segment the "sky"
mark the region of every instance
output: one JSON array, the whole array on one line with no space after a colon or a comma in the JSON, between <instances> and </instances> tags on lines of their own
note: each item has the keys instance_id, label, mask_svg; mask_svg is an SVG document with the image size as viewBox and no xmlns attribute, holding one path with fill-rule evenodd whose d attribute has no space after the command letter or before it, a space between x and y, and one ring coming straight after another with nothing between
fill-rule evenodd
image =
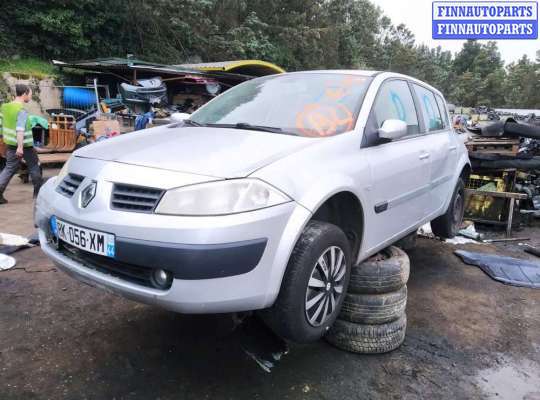
<instances>
[{"instance_id":1,"label":"sky","mask_svg":"<svg viewBox=\"0 0 540 400\"><path fill-rule=\"evenodd\" d=\"M431 38L432 16L431 17L432 5L432 0L371 0L371 2L379 6L383 11L385 15L389 17L394 25L403 23L414 33L417 44L423 43L431 47L441 46L443 50L449 50L454 53L460 50L464 41L460 40L436 40ZM496 40L500 53L506 64L519 59L525 54L533 61L536 57L536 51L540 49L540 39L536 40Z\"/></svg>"}]
</instances>

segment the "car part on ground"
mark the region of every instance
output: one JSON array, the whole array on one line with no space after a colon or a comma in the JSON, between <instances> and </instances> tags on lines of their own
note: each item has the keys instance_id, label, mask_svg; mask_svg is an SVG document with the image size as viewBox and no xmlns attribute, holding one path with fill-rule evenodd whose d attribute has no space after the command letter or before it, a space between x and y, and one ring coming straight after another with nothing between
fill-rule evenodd
<instances>
[{"instance_id":1,"label":"car part on ground","mask_svg":"<svg viewBox=\"0 0 540 400\"><path fill-rule=\"evenodd\" d=\"M408 279L410 262L407 255L399 248L391 246L366 261L352 268L350 289L360 290L361 294L350 292L346 294L341 311L334 325L326 336L328 342L344 350L360 353L384 353L395 349L400 346L404 339L406 327L406 314L407 290L406 283ZM361 292L372 292L375 286L377 292L373 294L366 294ZM362 279L355 279L353 285L353 277Z\"/></svg>"},{"instance_id":2,"label":"car part on ground","mask_svg":"<svg viewBox=\"0 0 540 400\"><path fill-rule=\"evenodd\" d=\"M401 289L389 293L373 294L346 294L339 317L339 318L353 323L370 324L384 324L398 319L405 311L407 299L407 287L403 286Z\"/></svg>"},{"instance_id":3,"label":"car part on ground","mask_svg":"<svg viewBox=\"0 0 540 400\"><path fill-rule=\"evenodd\" d=\"M402 250L394 246L390 246L360 264L354 266L351 270L351 275L348 292L352 294L374 294L387 293L399 290L405 285L409 277L410 269L410 262L406 253Z\"/></svg>"},{"instance_id":4,"label":"car part on ground","mask_svg":"<svg viewBox=\"0 0 540 400\"><path fill-rule=\"evenodd\" d=\"M459 177L455 189L446 213L430 222L433 233L437 236L444 238L453 238L458 232L460 230L464 212L465 200L465 187L463 179Z\"/></svg>"},{"instance_id":5,"label":"car part on ground","mask_svg":"<svg viewBox=\"0 0 540 400\"><path fill-rule=\"evenodd\" d=\"M358 324L338 319L325 337L328 342L341 349L357 353L370 354L376 354L389 352L394 350L402 344L405 338L407 318L404 312L400 318L392 322L376 325L362 324Z\"/></svg>"},{"instance_id":6,"label":"car part on ground","mask_svg":"<svg viewBox=\"0 0 540 400\"><path fill-rule=\"evenodd\" d=\"M524 249L524 251L530 254L532 254L538 257L540 257L540 250L538 247L532 246L528 244L523 243L519 243L519 245L525 246Z\"/></svg>"},{"instance_id":7,"label":"car part on ground","mask_svg":"<svg viewBox=\"0 0 540 400\"><path fill-rule=\"evenodd\" d=\"M274 305L270 308L261 312L262 317L276 333L287 339L299 342L311 342L320 339L337 318L349 282L351 259L350 243L343 231L336 226L328 223L317 221L310 221L298 240L290 259L283 280L280 293Z\"/></svg>"},{"instance_id":8,"label":"car part on ground","mask_svg":"<svg viewBox=\"0 0 540 400\"><path fill-rule=\"evenodd\" d=\"M16 264L16 259L6 254L0 253L0 271L8 270L9 269L13 268Z\"/></svg>"},{"instance_id":9,"label":"car part on ground","mask_svg":"<svg viewBox=\"0 0 540 400\"><path fill-rule=\"evenodd\" d=\"M490 254L471 252L463 250L456 250L454 253L462 259L466 264L478 266L493 279L510 285L534 288L540 288L540 264L532 262L527 260Z\"/></svg>"},{"instance_id":10,"label":"car part on ground","mask_svg":"<svg viewBox=\"0 0 540 400\"><path fill-rule=\"evenodd\" d=\"M283 356L289 352L289 346L282 338L278 336L261 321L253 315L246 315L239 323L239 324L234 330L233 335L238 341L243 351L259 365L264 371L269 372L276 366Z\"/></svg>"}]
</instances>

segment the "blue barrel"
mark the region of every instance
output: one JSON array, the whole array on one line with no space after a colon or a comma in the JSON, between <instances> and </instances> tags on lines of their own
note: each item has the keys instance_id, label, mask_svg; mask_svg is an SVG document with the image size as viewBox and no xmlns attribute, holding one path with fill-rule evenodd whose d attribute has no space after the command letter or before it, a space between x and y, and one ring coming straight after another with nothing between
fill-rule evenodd
<instances>
[{"instance_id":1,"label":"blue barrel","mask_svg":"<svg viewBox=\"0 0 540 400\"><path fill-rule=\"evenodd\" d=\"M65 87L63 94L64 108L88 109L94 107L96 103L96 98L95 93L93 89L89 89L72 87Z\"/></svg>"}]
</instances>

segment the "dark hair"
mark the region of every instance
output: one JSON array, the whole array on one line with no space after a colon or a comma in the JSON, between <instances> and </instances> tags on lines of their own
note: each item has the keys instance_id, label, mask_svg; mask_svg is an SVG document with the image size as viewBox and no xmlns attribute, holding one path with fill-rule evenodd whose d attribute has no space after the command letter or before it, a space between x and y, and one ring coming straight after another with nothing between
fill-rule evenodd
<instances>
[{"instance_id":1,"label":"dark hair","mask_svg":"<svg viewBox=\"0 0 540 400\"><path fill-rule=\"evenodd\" d=\"M17 97L27 94L30 92L30 88L28 85L24 84L16 84L15 87L15 93Z\"/></svg>"}]
</instances>

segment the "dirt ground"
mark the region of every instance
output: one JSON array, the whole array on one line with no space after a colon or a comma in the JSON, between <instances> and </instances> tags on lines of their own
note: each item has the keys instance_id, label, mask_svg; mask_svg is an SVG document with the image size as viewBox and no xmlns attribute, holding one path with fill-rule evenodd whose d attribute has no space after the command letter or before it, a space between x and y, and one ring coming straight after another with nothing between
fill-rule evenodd
<instances>
[{"instance_id":1,"label":"dirt ground","mask_svg":"<svg viewBox=\"0 0 540 400\"><path fill-rule=\"evenodd\" d=\"M540 290L507 286L492 280L476 267L464 265L452 252L457 247L530 258L515 245L451 245L428 239L419 239L417 248L410 252L411 270L407 311L408 329L405 343L397 351L382 355L358 355L338 350L323 341L308 345L290 345L290 351L270 373L265 372L243 352L235 336L231 335L232 323L228 315L194 316L180 315L132 302L79 283L56 269L37 247L15 253L18 264L14 269L0 273L0 399L358 399L479 399L483 398L540 400ZM33 232L32 221L31 185L23 185L16 177L5 194L11 204L0 206L0 231L27 235ZM528 228L516 234L532 237L531 244L540 244L540 230Z\"/></svg>"}]
</instances>

